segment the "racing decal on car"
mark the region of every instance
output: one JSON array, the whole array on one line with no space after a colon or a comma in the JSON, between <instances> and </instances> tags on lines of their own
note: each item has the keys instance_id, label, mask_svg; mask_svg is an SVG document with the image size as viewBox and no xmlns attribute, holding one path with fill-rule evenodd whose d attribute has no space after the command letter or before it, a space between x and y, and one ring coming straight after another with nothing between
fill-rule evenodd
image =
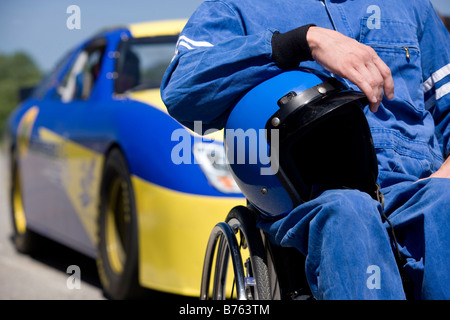
<instances>
[{"instance_id":1,"label":"racing decal on car","mask_svg":"<svg viewBox=\"0 0 450 320\"><path fill-rule=\"evenodd\" d=\"M17 145L19 154L21 157L25 157L30 144L31 133L36 119L39 112L39 106L34 106L27 110L22 117L18 126L17 133Z\"/></svg>"},{"instance_id":2,"label":"racing decal on car","mask_svg":"<svg viewBox=\"0 0 450 320\"><path fill-rule=\"evenodd\" d=\"M97 242L96 228L97 210L97 197L99 190L100 179L103 162L103 155L91 150L65 138L46 128L39 127L39 137L43 142L55 144L59 150L57 159L59 170L59 180L80 220L85 228L93 244Z\"/></svg>"}]
</instances>

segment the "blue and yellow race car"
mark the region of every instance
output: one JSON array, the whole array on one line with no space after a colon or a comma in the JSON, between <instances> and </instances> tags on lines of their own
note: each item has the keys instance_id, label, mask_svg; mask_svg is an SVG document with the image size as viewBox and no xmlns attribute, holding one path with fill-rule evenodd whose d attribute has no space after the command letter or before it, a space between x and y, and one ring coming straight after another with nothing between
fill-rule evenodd
<instances>
[{"instance_id":1,"label":"blue and yellow race car","mask_svg":"<svg viewBox=\"0 0 450 320\"><path fill-rule=\"evenodd\" d=\"M205 249L209 234L216 222L222 220L231 208L246 202L223 162L217 160L224 157L223 144L220 137L202 137L189 130L168 115L160 96L159 88L162 76L173 55L178 35L185 23L179 20L136 24L102 31L70 52L57 65L12 114L8 122L7 137L11 168L11 206L15 245L19 251L28 252L38 243L39 235L50 238L96 259L100 278L106 296L115 299L135 298L143 287L186 296L198 296Z\"/></svg>"}]
</instances>

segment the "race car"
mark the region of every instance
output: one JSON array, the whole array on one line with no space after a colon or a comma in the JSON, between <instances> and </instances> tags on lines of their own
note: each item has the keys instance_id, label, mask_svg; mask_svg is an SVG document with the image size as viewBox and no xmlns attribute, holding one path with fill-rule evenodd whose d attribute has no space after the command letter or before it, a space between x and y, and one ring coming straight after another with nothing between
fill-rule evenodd
<instances>
[{"instance_id":1,"label":"race car","mask_svg":"<svg viewBox=\"0 0 450 320\"><path fill-rule=\"evenodd\" d=\"M8 120L6 139L10 162L11 182L11 210L15 247L22 252L31 252L42 236L52 239L95 259L105 295L112 299L137 298L144 288L186 296L199 296L201 276L206 245L211 230L217 221L223 220L231 208L246 202L224 162L222 133L205 137L187 129L169 115L160 97L159 89L163 73L173 57L177 39L186 21L176 20L134 24L103 30L68 53L19 106Z\"/></svg>"}]
</instances>

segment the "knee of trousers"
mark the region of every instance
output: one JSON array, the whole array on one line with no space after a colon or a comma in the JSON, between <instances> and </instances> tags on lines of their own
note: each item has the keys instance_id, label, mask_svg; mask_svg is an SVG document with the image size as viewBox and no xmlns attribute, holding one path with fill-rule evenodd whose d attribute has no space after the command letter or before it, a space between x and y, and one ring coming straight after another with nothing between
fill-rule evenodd
<instances>
[{"instance_id":1,"label":"knee of trousers","mask_svg":"<svg viewBox=\"0 0 450 320\"><path fill-rule=\"evenodd\" d=\"M318 223L323 225L324 223L333 225L335 228L341 225L344 226L350 225L354 227L362 226L366 227L373 224L378 225L382 225L381 213L382 209L380 203L373 199L366 193L355 190L341 189L343 190L330 190L325 192L322 196L321 202L317 214L311 222L312 223Z\"/></svg>"},{"instance_id":2,"label":"knee of trousers","mask_svg":"<svg viewBox=\"0 0 450 320\"><path fill-rule=\"evenodd\" d=\"M292 245L306 250L307 242L307 238L323 235L326 237L332 237L347 238L347 236L363 238L371 235L373 230L384 230L381 217L381 205L367 194L356 190L342 189L344 190L330 190L325 192L319 197L307 203L287 217L282 225L278 230L277 236L282 245Z\"/></svg>"},{"instance_id":3,"label":"knee of trousers","mask_svg":"<svg viewBox=\"0 0 450 320\"><path fill-rule=\"evenodd\" d=\"M394 194L394 200L398 203L393 202L390 206L402 209L391 212L388 212L389 215L396 224L404 224L405 221L414 219L418 216L422 216L427 220L435 220L450 221L450 179L446 178L431 178L416 182L409 186L404 191L400 190L400 195Z\"/></svg>"},{"instance_id":4,"label":"knee of trousers","mask_svg":"<svg viewBox=\"0 0 450 320\"><path fill-rule=\"evenodd\" d=\"M426 205L433 209L432 211L437 213L445 215L450 218L450 179L446 178L431 178L426 185L424 189L426 195L422 198Z\"/></svg>"},{"instance_id":5,"label":"knee of trousers","mask_svg":"<svg viewBox=\"0 0 450 320\"><path fill-rule=\"evenodd\" d=\"M418 215L422 215L427 226L437 229L435 230L448 229L450 222L450 179L444 178L433 178L426 182L425 186L414 196L410 200L405 207L407 207L405 211L408 214L402 214L406 217L411 215L410 219Z\"/></svg>"}]
</instances>

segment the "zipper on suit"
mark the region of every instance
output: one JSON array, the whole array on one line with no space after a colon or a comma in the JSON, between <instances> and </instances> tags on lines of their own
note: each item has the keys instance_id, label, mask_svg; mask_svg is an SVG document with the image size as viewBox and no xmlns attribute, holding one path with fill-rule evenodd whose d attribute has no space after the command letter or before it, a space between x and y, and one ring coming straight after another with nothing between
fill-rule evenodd
<instances>
[{"instance_id":1,"label":"zipper on suit","mask_svg":"<svg viewBox=\"0 0 450 320\"><path fill-rule=\"evenodd\" d=\"M335 24L328 7L326 0L321 0L321 1L325 8L332 25L334 30L337 31L336 25Z\"/></svg>"},{"instance_id":2,"label":"zipper on suit","mask_svg":"<svg viewBox=\"0 0 450 320\"><path fill-rule=\"evenodd\" d=\"M410 59L410 55L409 48L405 46L402 48L405 50L406 54L406 58L409 60Z\"/></svg>"}]
</instances>

